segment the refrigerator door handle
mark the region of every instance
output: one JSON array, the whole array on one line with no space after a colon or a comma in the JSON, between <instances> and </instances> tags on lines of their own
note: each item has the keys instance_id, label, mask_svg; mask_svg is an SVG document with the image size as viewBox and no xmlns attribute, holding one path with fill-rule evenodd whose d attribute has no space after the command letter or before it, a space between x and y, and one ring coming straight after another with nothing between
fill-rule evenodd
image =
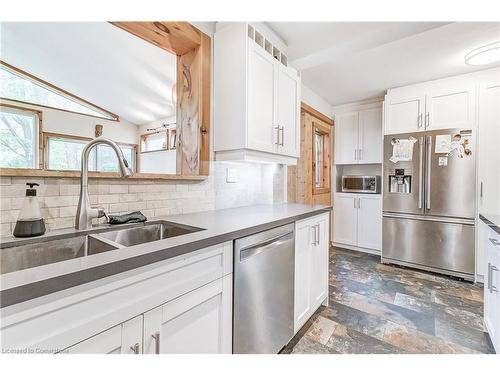
<instances>
[{"instance_id":1,"label":"refrigerator door handle","mask_svg":"<svg viewBox=\"0 0 500 375\"><path fill-rule=\"evenodd\" d=\"M423 196L423 168L424 146L424 137L420 137L419 142L419 179L418 184L419 182L418 189L419 189L418 194L418 208L420 209L422 208Z\"/></svg>"},{"instance_id":2,"label":"refrigerator door handle","mask_svg":"<svg viewBox=\"0 0 500 375\"><path fill-rule=\"evenodd\" d=\"M432 148L432 136L428 136L427 139L427 158L426 165L427 169L426 178L426 206L427 210L430 210L431 206L431 198L430 194L431 186L431 170Z\"/></svg>"}]
</instances>

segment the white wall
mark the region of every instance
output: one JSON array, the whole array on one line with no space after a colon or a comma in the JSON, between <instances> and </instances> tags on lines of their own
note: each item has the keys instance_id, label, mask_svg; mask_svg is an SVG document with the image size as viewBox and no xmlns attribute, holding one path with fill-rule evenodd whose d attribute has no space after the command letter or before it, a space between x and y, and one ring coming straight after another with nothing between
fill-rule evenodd
<instances>
[{"instance_id":1,"label":"white wall","mask_svg":"<svg viewBox=\"0 0 500 375\"><path fill-rule=\"evenodd\" d=\"M313 91L302 83L301 90L301 96L302 96L301 100L305 103L327 116L331 118L333 110L331 105L324 99L318 95Z\"/></svg>"},{"instance_id":2,"label":"white wall","mask_svg":"<svg viewBox=\"0 0 500 375\"><path fill-rule=\"evenodd\" d=\"M6 104L10 104L21 107L31 109L42 111L42 127L44 132L64 134L91 138L95 138L95 125L99 124L103 126L103 137L105 137L118 142L136 144L138 143L139 136L138 127L123 120L118 122L53 109L45 108L35 105L21 104L4 100L2 102Z\"/></svg>"}]
</instances>

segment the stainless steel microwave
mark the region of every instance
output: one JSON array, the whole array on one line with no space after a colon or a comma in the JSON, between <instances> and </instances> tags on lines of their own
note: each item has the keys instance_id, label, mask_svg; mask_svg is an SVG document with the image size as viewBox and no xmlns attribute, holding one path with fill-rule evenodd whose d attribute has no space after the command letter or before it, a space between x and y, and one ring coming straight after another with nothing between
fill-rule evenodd
<instances>
[{"instance_id":1,"label":"stainless steel microwave","mask_svg":"<svg viewBox=\"0 0 500 375\"><path fill-rule=\"evenodd\" d=\"M342 183L341 190L342 192L361 193L380 194L381 190L381 176L362 176L346 175L342 177Z\"/></svg>"}]
</instances>

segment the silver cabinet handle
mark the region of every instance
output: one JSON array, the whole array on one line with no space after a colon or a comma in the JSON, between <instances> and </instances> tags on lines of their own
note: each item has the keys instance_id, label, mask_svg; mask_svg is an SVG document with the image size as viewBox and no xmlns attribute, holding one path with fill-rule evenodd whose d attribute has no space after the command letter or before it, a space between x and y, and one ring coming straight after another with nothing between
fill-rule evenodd
<instances>
[{"instance_id":1,"label":"silver cabinet handle","mask_svg":"<svg viewBox=\"0 0 500 375\"><path fill-rule=\"evenodd\" d=\"M318 224L316 225L317 231L317 240L316 245L319 245L320 243L320 225Z\"/></svg>"},{"instance_id":2,"label":"silver cabinet handle","mask_svg":"<svg viewBox=\"0 0 500 375\"><path fill-rule=\"evenodd\" d=\"M498 292L498 290L497 286L494 286L493 283L493 273L494 271L498 272L500 270L495 266L491 265L491 263L488 263L488 283L487 287L490 292L490 293L495 292L499 293Z\"/></svg>"},{"instance_id":3,"label":"silver cabinet handle","mask_svg":"<svg viewBox=\"0 0 500 375\"><path fill-rule=\"evenodd\" d=\"M311 243L312 245L316 245L317 242L317 238L316 225L314 225L310 228L312 229L314 234L313 237L312 243Z\"/></svg>"},{"instance_id":4,"label":"silver cabinet handle","mask_svg":"<svg viewBox=\"0 0 500 375\"><path fill-rule=\"evenodd\" d=\"M494 245L500 247L500 241L497 240L493 238L489 238L490 242Z\"/></svg>"},{"instance_id":5,"label":"silver cabinet handle","mask_svg":"<svg viewBox=\"0 0 500 375\"><path fill-rule=\"evenodd\" d=\"M359 153L358 160L363 160L363 149L359 149Z\"/></svg>"},{"instance_id":6,"label":"silver cabinet handle","mask_svg":"<svg viewBox=\"0 0 500 375\"><path fill-rule=\"evenodd\" d=\"M358 198L358 209L362 208L361 207L361 198Z\"/></svg>"},{"instance_id":7,"label":"silver cabinet handle","mask_svg":"<svg viewBox=\"0 0 500 375\"><path fill-rule=\"evenodd\" d=\"M130 348L134 353L135 354L140 354L140 347L139 343L136 343L136 344L130 347Z\"/></svg>"},{"instance_id":8,"label":"silver cabinet handle","mask_svg":"<svg viewBox=\"0 0 500 375\"><path fill-rule=\"evenodd\" d=\"M490 292L491 293L491 263L488 263L487 276L488 280L487 284L487 288Z\"/></svg>"},{"instance_id":9,"label":"silver cabinet handle","mask_svg":"<svg viewBox=\"0 0 500 375\"><path fill-rule=\"evenodd\" d=\"M431 198L430 194L431 186L431 170L432 148L432 136L428 136L427 141L427 174L426 195L426 207L429 211L431 207Z\"/></svg>"},{"instance_id":10,"label":"silver cabinet handle","mask_svg":"<svg viewBox=\"0 0 500 375\"><path fill-rule=\"evenodd\" d=\"M280 145L283 146L284 146L284 126L281 126L279 131L281 131L281 140Z\"/></svg>"},{"instance_id":11,"label":"silver cabinet handle","mask_svg":"<svg viewBox=\"0 0 500 375\"><path fill-rule=\"evenodd\" d=\"M422 126L422 114L421 112L418 116L418 128L421 128Z\"/></svg>"},{"instance_id":12,"label":"silver cabinet handle","mask_svg":"<svg viewBox=\"0 0 500 375\"><path fill-rule=\"evenodd\" d=\"M480 185L480 198L483 198L483 183L481 180Z\"/></svg>"},{"instance_id":13,"label":"silver cabinet handle","mask_svg":"<svg viewBox=\"0 0 500 375\"><path fill-rule=\"evenodd\" d=\"M157 332L153 335L151 335L152 337L155 341L155 354L160 354L160 332Z\"/></svg>"},{"instance_id":14,"label":"silver cabinet handle","mask_svg":"<svg viewBox=\"0 0 500 375\"><path fill-rule=\"evenodd\" d=\"M423 196L423 162L424 138L420 136L419 143L419 177L418 186L419 191L418 194L418 208L420 209L422 208ZM421 118L421 113L420 116Z\"/></svg>"},{"instance_id":15,"label":"silver cabinet handle","mask_svg":"<svg viewBox=\"0 0 500 375\"><path fill-rule=\"evenodd\" d=\"M276 132L276 136L277 136L275 144L278 145L280 144L279 140L280 132L280 127L278 126L275 127Z\"/></svg>"},{"instance_id":16,"label":"silver cabinet handle","mask_svg":"<svg viewBox=\"0 0 500 375\"><path fill-rule=\"evenodd\" d=\"M355 154L354 160L359 160L357 159L358 151L357 149L356 149L354 149L354 156Z\"/></svg>"},{"instance_id":17,"label":"silver cabinet handle","mask_svg":"<svg viewBox=\"0 0 500 375\"><path fill-rule=\"evenodd\" d=\"M354 205L355 210L357 208L356 205L356 197L354 197L353 199Z\"/></svg>"},{"instance_id":18,"label":"silver cabinet handle","mask_svg":"<svg viewBox=\"0 0 500 375\"><path fill-rule=\"evenodd\" d=\"M427 112L425 116L425 126L426 128L430 126L430 119L429 112Z\"/></svg>"}]
</instances>

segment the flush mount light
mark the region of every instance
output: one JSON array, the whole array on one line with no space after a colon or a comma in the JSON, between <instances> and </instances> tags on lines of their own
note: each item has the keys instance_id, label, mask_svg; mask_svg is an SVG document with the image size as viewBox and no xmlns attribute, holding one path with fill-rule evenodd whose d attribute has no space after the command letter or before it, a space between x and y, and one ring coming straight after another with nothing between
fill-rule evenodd
<instances>
[{"instance_id":1,"label":"flush mount light","mask_svg":"<svg viewBox=\"0 0 500 375\"><path fill-rule=\"evenodd\" d=\"M477 48L471 51L465 55L465 63L469 65L484 65L499 61L500 61L500 41L499 41Z\"/></svg>"}]
</instances>

